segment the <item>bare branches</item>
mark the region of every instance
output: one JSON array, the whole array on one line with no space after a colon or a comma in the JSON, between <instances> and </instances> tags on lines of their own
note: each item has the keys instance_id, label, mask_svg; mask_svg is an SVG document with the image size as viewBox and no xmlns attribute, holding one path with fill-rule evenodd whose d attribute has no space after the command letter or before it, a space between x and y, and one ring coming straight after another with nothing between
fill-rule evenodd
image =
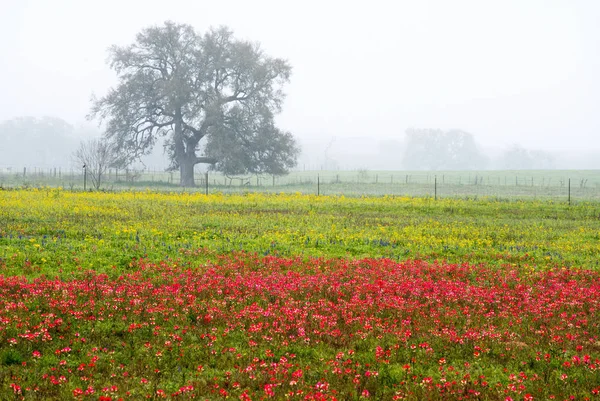
<instances>
[{"instance_id":1,"label":"bare branches","mask_svg":"<svg viewBox=\"0 0 600 401\"><path fill-rule=\"evenodd\" d=\"M99 139L93 139L80 143L79 147L73 154L74 161L86 169L94 188L98 190L102 182L103 177L109 168L121 166L123 161L116 148L107 142Z\"/></svg>"}]
</instances>

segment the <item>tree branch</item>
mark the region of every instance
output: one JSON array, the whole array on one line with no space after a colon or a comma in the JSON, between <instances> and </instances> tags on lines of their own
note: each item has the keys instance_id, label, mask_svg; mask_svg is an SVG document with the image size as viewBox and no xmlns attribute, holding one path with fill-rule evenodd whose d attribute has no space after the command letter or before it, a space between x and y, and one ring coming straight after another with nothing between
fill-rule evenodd
<instances>
[{"instance_id":1,"label":"tree branch","mask_svg":"<svg viewBox=\"0 0 600 401\"><path fill-rule=\"evenodd\" d=\"M205 157L196 157L195 161L194 159L195 164L204 163L212 164L216 164L218 161L216 158L204 156Z\"/></svg>"}]
</instances>

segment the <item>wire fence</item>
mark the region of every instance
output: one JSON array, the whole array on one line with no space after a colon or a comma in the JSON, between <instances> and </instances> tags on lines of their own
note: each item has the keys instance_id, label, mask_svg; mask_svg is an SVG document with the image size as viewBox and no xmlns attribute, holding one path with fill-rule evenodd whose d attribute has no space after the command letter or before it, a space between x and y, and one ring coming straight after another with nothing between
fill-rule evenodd
<instances>
[{"instance_id":1,"label":"wire fence","mask_svg":"<svg viewBox=\"0 0 600 401\"><path fill-rule=\"evenodd\" d=\"M179 185L180 177L177 171L169 172L154 170L118 170L110 169L102 178L99 189L107 191L133 189L147 189L173 191L198 191L206 193L237 193L254 192L295 193L327 195L361 196L365 195L378 196L388 195L442 198L448 197L527 198L559 200L569 202L577 200L600 200L600 171L586 170L538 171L426 172L378 171L300 171L281 176L256 175L231 177L212 172L195 171L195 188L183 188ZM82 169L48 168L27 167L21 168L0 167L0 188L10 188L50 186L73 190L95 189Z\"/></svg>"}]
</instances>

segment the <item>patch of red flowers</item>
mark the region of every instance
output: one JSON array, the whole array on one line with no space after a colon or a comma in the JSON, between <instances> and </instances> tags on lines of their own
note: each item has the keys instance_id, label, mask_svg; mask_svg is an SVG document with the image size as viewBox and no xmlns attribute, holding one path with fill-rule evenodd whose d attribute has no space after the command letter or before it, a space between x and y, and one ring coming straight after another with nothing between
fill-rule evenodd
<instances>
[{"instance_id":1,"label":"patch of red flowers","mask_svg":"<svg viewBox=\"0 0 600 401\"><path fill-rule=\"evenodd\" d=\"M600 274L594 271L565 269L524 273L516 268L497 269L484 266L437 264L415 261L399 263L384 259L346 260L259 258L251 254L224 255L218 262L193 269L178 267L176 262L135 261L135 272L113 278L91 272L70 281L0 277L0 362L12 372L0 391L21 399L45 394L49 398L102 399L107 400L153 398L187 399L203 395L239 399L287 398L292 399L428 399L432 398L497 399L596 398L600 382Z\"/></svg>"}]
</instances>

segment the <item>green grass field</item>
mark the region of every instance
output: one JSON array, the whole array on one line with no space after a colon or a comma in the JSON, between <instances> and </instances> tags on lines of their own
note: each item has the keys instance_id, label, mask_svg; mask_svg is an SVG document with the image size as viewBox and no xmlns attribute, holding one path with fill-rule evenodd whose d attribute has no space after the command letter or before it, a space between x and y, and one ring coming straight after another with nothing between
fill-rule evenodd
<instances>
[{"instance_id":1,"label":"green grass field","mask_svg":"<svg viewBox=\"0 0 600 401\"><path fill-rule=\"evenodd\" d=\"M379 196L388 195L430 197L488 197L568 200L570 196L572 200L600 200L600 171L592 170L477 171L468 172L446 171L435 172L403 171L313 171L293 172L286 176L279 177L265 176L227 177L211 172L208 177L208 193L238 193L253 192L317 194L355 196ZM100 188L105 190L146 189L173 191L181 190L177 184L179 179L178 172L149 171L132 173L110 171ZM80 171L63 171L50 169L46 171L35 170L24 177L22 172L0 172L0 185L8 188L49 186L80 190L83 186L83 176ZM197 188L184 190L206 192L206 182L204 173L198 172L196 176Z\"/></svg>"}]
</instances>

